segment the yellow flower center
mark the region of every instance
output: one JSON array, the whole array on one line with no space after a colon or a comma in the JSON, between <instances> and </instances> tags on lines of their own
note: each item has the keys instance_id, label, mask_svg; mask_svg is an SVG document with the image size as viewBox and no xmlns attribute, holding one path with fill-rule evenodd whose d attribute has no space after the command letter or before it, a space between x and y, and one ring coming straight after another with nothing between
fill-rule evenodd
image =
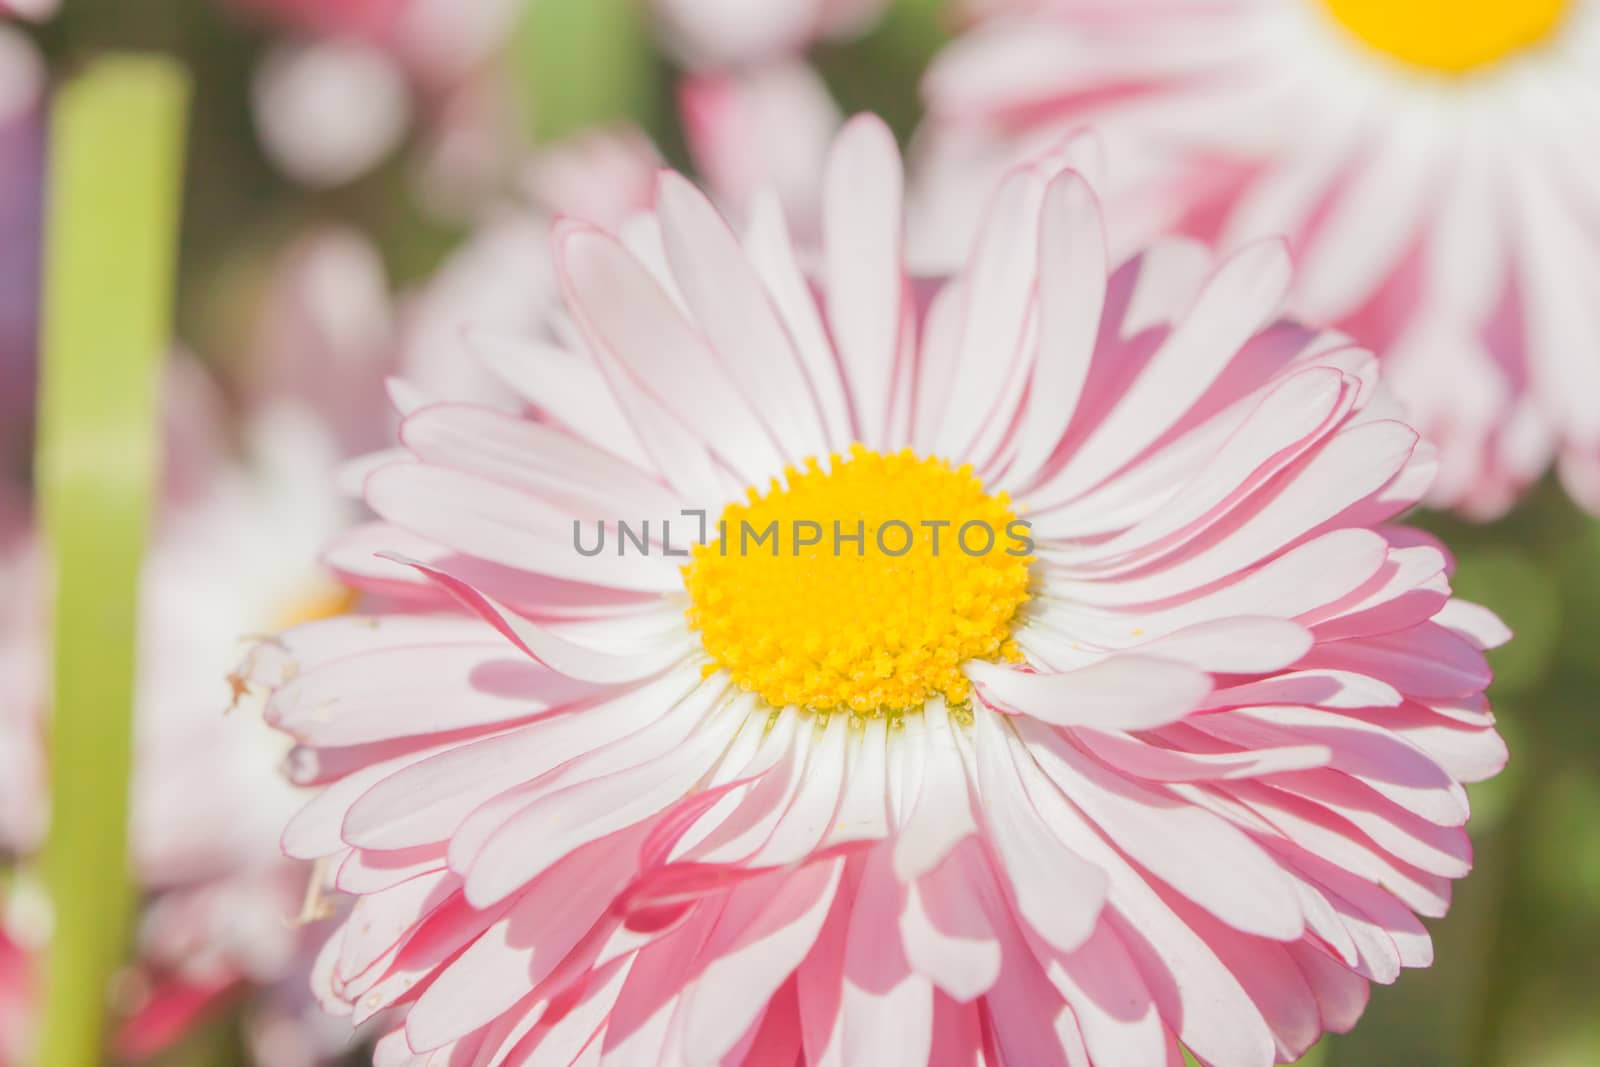
<instances>
[{"instance_id":1,"label":"yellow flower center","mask_svg":"<svg viewBox=\"0 0 1600 1067\"><path fill-rule=\"evenodd\" d=\"M1488 65L1543 42L1558 29L1568 11L1570 0L1322 0L1335 19L1365 44L1412 66L1458 75Z\"/></svg>"},{"instance_id":2,"label":"yellow flower center","mask_svg":"<svg viewBox=\"0 0 1600 1067\"><path fill-rule=\"evenodd\" d=\"M272 632L280 632L302 624L320 621L346 614L355 608L358 598L357 592L330 579L320 577L314 581L299 589L278 608L272 621Z\"/></svg>"},{"instance_id":3,"label":"yellow flower center","mask_svg":"<svg viewBox=\"0 0 1600 1067\"><path fill-rule=\"evenodd\" d=\"M918 457L908 450L886 456L856 444L848 457L832 456L827 467L809 459L804 470L791 468L765 492L750 488L747 503L734 502L721 514L720 539L697 546L683 573L690 599L687 619L718 668L771 705L871 716L911 712L936 695L957 706L970 695L961 665L972 659L1015 660L1021 657L1009 634L1015 615L1028 596L1032 541L1004 493L988 494L970 467L952 468L945 460Z\"/></svg>"}]
</instances>

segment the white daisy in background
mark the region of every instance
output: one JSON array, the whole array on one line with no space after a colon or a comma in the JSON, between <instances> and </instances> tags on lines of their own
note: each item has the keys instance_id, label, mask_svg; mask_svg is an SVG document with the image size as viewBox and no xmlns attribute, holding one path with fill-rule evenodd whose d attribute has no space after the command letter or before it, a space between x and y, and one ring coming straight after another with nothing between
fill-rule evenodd
<instances>
[{"instance_id":1,"label":"white daisy in background","mask_svg":"<svg viewBox=\"0 0 1600 1067\"><path fill-rule=\"evenodd\" d=\"M1300 266L1292 307L1311 320L1338 324L1380 351L1413 420L1442 447L1441 473L1428 499L1483 518L1500 514L1553 463L1578 503L1600 510L1600 192L1600 2L1575 0L988 0L973 7L984 19L937 62L925 84L933 118L925 138L930 169L923 234L962 245L994 179L1013 160L1083 125L1094 125L1118 161L1137 161L1116 176L1113 224L1134 239L1177 226L1227 249L1264 234L1288 234Z\"/></svg>"}]
</instances>

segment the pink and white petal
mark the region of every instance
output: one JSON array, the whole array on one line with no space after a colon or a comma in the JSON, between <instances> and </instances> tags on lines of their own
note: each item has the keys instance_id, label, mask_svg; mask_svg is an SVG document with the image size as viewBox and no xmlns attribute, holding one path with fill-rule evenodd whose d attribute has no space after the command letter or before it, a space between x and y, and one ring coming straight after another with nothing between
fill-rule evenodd
<instances>
[{"instance_id":1,"label":"pink and white petal","mask_svg":"<svg viewBox=\"0 0 1600 1067\"><path fill-rule=\"evenodd\" d=\"M434 404L410 414L400 426L401 441L423 462L470 473L573 508L575 517L642 519L675 515L682 502L651 474L558 430L520 417L466 404Z\"/></svg>"},{"instance_id":2,"label":"pink and white petal","mask_svg":"<svg viewBox=\"0 0 1600 1067\"><path fill-rule=\"evenodd\" d=\"M700 951L720 912L720 902L710 902L693 910L686 922L641 950L633 957L626 981L618 995L606 1025L601 1063L606 1067L631 1067L635 1064L660 1062L678 1067L684 1063L674 1027L680 993L700 963Z\"/></svg>"},{"instance_id":3,"label":"pink and white petal","mask_svg":"<svg viewBox=\"0 0 1600 1067\"><path fill-rule=\"evenodd\" d=\"M1267 393L1179 493L1168 504L1137 525L1103 545L1096 546L1098 560L1127 559L1118 570L1148 559L1154 552L1175 547L1204 527L1224 518L1231 507L1330 430L1333 418L1347 411L1354 396L1343 375L1330 368L1311 368L1294 374ZM1040 530L1050 529L1047 521Z\"/></svg>"},{"instance_id":4,"label":"pink and white petal","mask_svg":"<svg viewBox=\"0 0 1600 1067\"><path fill-rule=\"evenodd\" d=\"M1004 907L979 843L967 838L940 865L909 884L905 905L898 918L903 951L910 966L950 997L965 1004L990 990L1001 969L1000 948L988 913L996 905Z\"/></svg>"},{"instance_id":5,"label":"pink and white petal","mask_svg":"<svg viewBox=\"0 0 1600 1067\"><path fill-rule=\"evenodd\" d=\"M419 1052L439 1048L493 1021L552 973L606 909L611 895L633 870L633 854L626 841L599 841L572 853L525 889L511 909L438 973L407 1014L406 1030L411 1046Z\"/></svg>"},{"instance_id":6,"label":"pink and white petal","mask_svg":"<svg viewBox=\"0 0 1600 1067\"><path fill-rule=\"evenodd\" d=\"M1110 733L1087 728L1074 730L1074 739L1095 756L1125 774L1155 782L1200 782L1272 775L1288 771L1307 770L1328 765L1332 751L1324 745L1309 744L1268 748L1244 748L1234 751L1215 753L1191 752L1149 744L1129 734Z\"/></svg>"},{"instance_id":7,"label":"pink and white petal","mask_svg":"<svg viewBox=\"0 0 1600 1067\"><path fill-rule=\"evenodd\" d=\"M698 671L689 669L611 697L597 704L574 709L506 733L463 744L412 763L377 782L349 806L341 834L363 848L389 849L448 839L471 812L490 799L639 730L667 709L683 701L698 684Z\"/></svg>"},{"instance_id":8,"label":"pink and white petal","mask_svg":"<svg viewBox=\"0 0 1600 1067\"><path fill-rule=\"evenodd\" d=\"M1038 353L1020 434L1018 454L1006 476L1007 484L1018 487L1029 485L1053 453L1073 417L1095 351L1106 294L1108 255L1104 221L1094 193L1080 176L1071 172L1055 177L1046 193L1040 220L1041 233L1038 247L1039 329Z\"/></svg>"},{"instance_id":9,"label":"pink and white petal","mask_svg":"<svg viewBox=\"0 0 1600 1067\"><path fill-rule=\"evenodd\" d=\"M1279 242L1265 242L1242 250L1221 265L1203 289L1190 313L1173 331L1115 407L1090 432L1059 475L1035 490L1042 499L1065 500L1094 487L1156 440L1204 393L1244 343L1277 314L1288 288L1290 269L1286 251Z\"/></svg>"},{"instance_id":10,"label":"pink and white petal","mask_svg":"<svg viewBox=\"0 0 1600 1067\"><path fill-rule=\"evenodd\" d=\"M683 1008L686 1057L693 1066L715 1064L728 1054L812 948L833 903L843 868L843 860L815 862L794 873L787 872L750 882L730 892L727 906L706 944L707 965L687 989Z\"/></svg>"},{"instance_id":11,"label":"pink and white petal","mask_svg":"<svg viewBox=\"0 0 1600 1067\"><path fill-rule=\"evenodd\" d=\"M696 433L715 454L747 483L761 484L782 469L783 463L770 435L749 403L677 307L643 265L616 240L596 230L572 226L558 237L557 251L568 299L587 338L606 353L684 426Z\"/></svg>"},{"instance_id":12,"label":"pink and white petal","mask_svg":"<svg viewBox=\"0 0 1600 1067\"><path fill-rule=\"evenodd\" d=\"M440 467L416 463L396 463L374 472L366 481L366 502L383 518L428 539L471 555L510 567L520 567L552 577L607 588L662 593L681 588L681 578L667 558L642 552L594 557L577 551L579 517L555 504L506 485Z\"/></svg>"},{"instance_id":13,"label":"pink and white petal","mask_svg":"<svg viewBox=\"0 0 1600 1067\"><path fill-rule=\"evenodd\" d=\"M1436 183L1430 180L1441 160L1437 140L1437 116L1423 113L1440 104L1427 97L1425 102L1409 105L1388 119L1381 142L1353 177L1342 183L1336 200L1302 250L1295 305L1310 322L1337 322L1358 309L1391 273L1419 232L1416 224Z\"/></svg>"},{"instance_id":14,"label":"pink and white petal","mask_svg":"<svg viewBox=\"0 0 1600 1067\"><path fill-rule=\"evenodd\" d=\"M1075 853L1051 832L1050 826L1024 792L1006 735L1011 729L1004 719L980 705L974 708L976 766L988 839L1000 864L1021 919L1039 936L1059 951L1072 952L1092 934L1106 897L1107 883L1104 873Z\"/></svg>"},{"instance_id":15,"label":"pink and white petal","mask_svg":"<svg viewBox=\"0 0 1600 1067\"><path fill-rule=\"evenodd\" d=\"M447 901L459 888L459 880L447 872L420 877L390 888L365 895L355 903L338 939L337 966L340 974L354 976L363 973L394 947L428 916Z\"/></svg>"},{"instance_id":16,"label":"pink and white petal","mask_svg":"<svg viewBox=\"0 0 1600 1067\"><path fill-rule=\"evenodd\" d=\"M707 773L733 735L728 721L713 721L706 724L683 744L643 766L570 785L533 801L490 836L466 873L466 893L479 906L502 899L577 848L650 818L684 795Z\"/></svg>"},{"instance_id":17,"label":"pink and white petal","mask_svg":"<svg viewBox=\"0 0 1600 1067\"><path fill-rule=\"evenodd\" d=\"M617 618L660 605L660 598L654 594L609 589L553 578L465 556L394 525L380 521L354 527L336 539L325 552L321 561L342 581L364 592L401 600L410 611L451 609L456 605L453 597L412 567L382 557L385 552L423 561L436 568L456 575L469 584L492 592L519 614L542 619ZM664 530L663 546L683 547L684 534ZM451 619L457 626L483 625L480 620L455 614Z\"/></svg>"},{"instance_id":18,"label":"pink and white petal","mask_svg":"<svg viewBox=\"0 0 1600 1067\"><path fill-rule=\"evenodd\" d=\"M757 198L745 243L747 252L793 342L804 367L827 434L828 445L831 451L843 451L856 439L841 369L821 318L815 297L800 267L781 208L772 198Z\"/></svg>"},{"instance_id":19,"label":"pink and white petal","mask_svg":"<svg viewBox=\"0 0 1600 1067\"><path fill-rule=\"evenodd\" d=\"M1007 714L1060 726L1091 726L1107 729L1148 729L1181 720L1198 706L1213 686L1207 673L1173 660L1121 654L1069 672L1035 673L975 660L964 668L986 704Z\"/></svg>"},{"instance_id":20,"label":"pink and white petal","mask_svg":"<svg viewBox=\"0 0 1600 1067\"><path fill-rule=\"evenodd\" d=\"M887 769L888 728L885 718L872 718L861 731L852 731L846 758L845 786L834 822L823 841L823 847L835 847L858 841L873 841L888 837L891 827L888 796Z\"/></svg>"},{"instance_id":21,"label":"pink and white petal","mask_svg":"<svg viewBox=\"0 0 1600 1067\"><path fill-rule=\"evenodd\" d=\"M1305 925L1292 888L1272 858L1234 826L1158 787L1136 783L1094 763L1048 727L1022 719L1017 730L1029 753L1066 797L1096 823L1121 850L1181 894L1237 930L1276 940L1293 940L1302 934Z\"/></svg>"},{"instance_id":22,"label":"pink and white petal","mask_svg":"<svg viewBox=\"0 0 1600 1067\"><path fill-rule=\"evenodd\" d=\"M836 818L844 793L848 738L852 731L845 716L832 716L822 735L814 740L811 755L798 789L765 843L747 861L754 866L779 866L800 862L817 850L826 834L838 825Z\"/></svg>"},{"instance_id":23,"label":"pink and white petal","mask_svg":"<svg viewBox=\"0 0 1600 1067\"><path fill-rule=\"evenodd\" d=\"M294 859L313 860L342 853L348 847L342 838L342 827L350 807L374 785L403 768L447 750L451 745L434 745L415 749L385 760L368 763L329 785L313 797L286 824L281 841L285 854Z\"/></svg>"},{"instance_id":24,"label":"pink and white petal","mask_svg":"<svg viewBox=\"0 0 1600 1067\"><path fill-rule=\"evenodd\" d=\"M365 851L354 847L344 856L333 879L333 886L343 892L359 896L384 891L417 879L444 872L446 864L443 847L435 843L391 852Z\"/></svg>"},{"instance_id":25,"label":"pink and white petal","mask_svg":"<svg viewBox=\"0 0 1600 1067\"><path fill-rule=\"evenodd\" d=\"M919 764L920 778L913 801L907 798L893 848L893 867L896 877L909 884L941 864L959 842L978 830L966 768L959 745L961 728L951 720L943 700L935 697L923 710L921 731L907 731L897 748L914 748L907 758Z\"/></svg>"},{"instance_id":26,"label":"pink and white petal","mask_svg":"<svg viewBox=\"0 0 1600 1067\"><path fill-rule=\"evenodd\" d=\"M871 1063L892 1067L921 1067L928 1062L931 1050L933 991L930 981L913 971L902 950L897 919L904 907L905 890L892 872L888 849L878 848L868 857L849 918L845 945L841 1007L841 1047L843 1064Z\"/></svg>"},{"instance_id":27,"label":"pink and white petal","mask_svg":"<svg viewBox=\"0 0 1600 1067\"><path fill-rule=\"evenodd\" d=\"M1382 727L1326 710L1284 706L1241 708L1195 719L1196 727L1232 743L1249 746L1306 743L1327 745L1332 752L1331 767L1360 779L1408 810L1444 826L1459 826L1467 819L1465 792L1421 750Z\"/></svg>"},{"instance_id":28,"label":"pink and white petal","mask_svg":"<svg viewBox=\"0 0 1600 1067\"><path fill-rule=\"evenodd\" d=\"M682 747L704 724L709 712L726 698L727 680L713 675L676 703L644 705L648 713L639 718L637 728L598 748L561 763L553 769L479 805L450 836L448 855L453 869L469 871L486 845L509 821L537 801L575 785L611 778L660 759ZM737 724L747 717L736 698L726 704L727 717Z\"/></svg>"},{"instance_id":29,"label":"pink and white petal","mask_svg":"<svg viewBox=\"0 0 1600 1067\"><path fill-rule=\"evenodd\" d=\"M1388 683L1409 697L1447 700L1482 693L1492 675L1480 650L1437 623L1426 623L1397 634L1381 635L1320 645L1305 658L1304 666L1364 673Z\"/></svg>"},{"instance_id":30,"label":"pink and white petal","mask_svg":"<svg viewBox=\"0 0 1600 1067\"><path fill-rule=\"evenodd\" d=\"M410 736L445 735L459 730L491 728L531 717L594 692L594 685L564 677L507 651L502 642L430 647L425 658L412 648L381 649L348 657L306 672L274 693L269 722L301 741L327 747L354 745Z\"/></svg>"},{"instance_id":31,"label":"pink and white petal","mask_svg":"<svg viewBox=\"0 0 1600 1067\"><path fill-rule=\"evenodd\" d=\"M1051 173L1041 168L1020 166L1009 173L993 194L987 215L960 279L963 302L959 340L952 365L947 402L939 420L933 451L940 455L972 456L978 435L988 424L1010 422L1010 410L997 410L1006 382L1014 377L1026 380L1024 341L1036 290L1041 231L1040 210Z\"/></svg>"},{"instance_id":32,"label":"pink and white petal","mask_svg":"<svg viewBox=\"0 0 1600 1067\"><path fill-rule=\"evenodd\" d=\"M699 191L682 178L666 172L658 187L658 209L668 260L697 323L731 377L771 431L785 457L792 463L826 451L825 439L798 356L752 265L724 220Z\"/></svg>"},{"instance_id":33,"label":"pink and white petal","mask_svg":"<svg viewBox=\"0 0 1600 1067\"><path fill-rule=\"evenodd\" d=\"M1490 609L1468 601L1453 599L1433 616L1433 621L1469 642L1482 652L1499 647L1511 639L1512 633L1502 620Z\"/></svg>"},{"instance_id":34,"label":"pink and white petal","mask_svg":"<svg viewBox=\"0 0 1600 1067\"><path fill-rule=\"evenodd\" d=\"M869 447L884 447L891 403L891 387L898 352L906 285L902 267L903 168L891 131L875 116L860 116L847 122L830 155L824 181L823 220L823 255L827 319L845 375L859 439Z\"/></svg>"},{"instance_id":35,"label":"pink and white petal","mask_svg":"<svg viewBox=\"0 0 1600 1067\"><path fill-rule=\"evenodd\" d=\"M1317 1001L1323 1029L1333 1033L1346 1033L1352 1030L1363 1014L1369 998L1370 987L1366 981L1317 948L1303 944L1285 946L1296 962Z\"/></svg>"},{"instance_id":36,"label":"pink and white petal","mask_svg":"<svg viewBox=\"0 0 1600 1067\"><path fill-rule=\"evenodd\" d=\"M641 470L650 470L650 458L599 370L592 361L560 347L536 339L479 328L468 332L466 341L481 362L509 388L557 424L595 446L605 450Z\"/></svg>"},{"instance_id":37,"label":"pink and white petal","mask_svg":"<svg viewBox=\"0 0 1600 1067\"><path fill-rule=\"evenodd\" d=\"M1166 1067L1169 1048L1167 1031L1144 980L1111 923L1098 924L1092 937L1074 952L1042 961L1046 972L1073 1011L1089 1053L1098 1062L1113 1063L1123 1067Z\"/></svg>"},{"instance_id":38,"label":"pink and white petal","mask_svg":"<svg viewBox=\"0 0 1600 1067\"><path fill-rule=\"evenodd\" d=\"M1346 428L1309 457L1294 465L1295 474L1252 508L1241 508L1226 527L1207 532L1203 546L1189 549L1178 561L1135 576L1104 582L1063 582L1059 594L1098 603L1134 603L1172 596L1216 582L1267 559L1314 531L1350 507L1359 505L1384 486L1408 463L1419 439L1414 431L1397 422L1373 421Z\"/></svg>"},{"instance_id":39,"label":"pink and white petal","mask_svg":"<svg viewBox=\"0 0 1600 1067\"><path fill-rule=\"evenodd\" d=\"M1208 673L1243 674L1268 673L1288 668L1311 650L1314 639L1311 632L1296 622L1262 616L1236 616L1205 623L1198 623L1162 637L1135 646L1136 654L1185 664Z\"/></svg>"},{"instance_id":40,"label":"pink and white petal","mask_svg":"<svg viewBox=\"0 0 1600 1067\"><path fill-rule=\"evenodd\" d=\"M513 644L535 660L568 677L601 685L643 680L663 673L684 660L689 652L688 642L670 642L648 650L632 649L630 654L613 654L568 641L548 628L523 618L454 576L418 561L397 559L410 565L447 590L469 609L490 624Z\"/></svg>"}]
</instances>

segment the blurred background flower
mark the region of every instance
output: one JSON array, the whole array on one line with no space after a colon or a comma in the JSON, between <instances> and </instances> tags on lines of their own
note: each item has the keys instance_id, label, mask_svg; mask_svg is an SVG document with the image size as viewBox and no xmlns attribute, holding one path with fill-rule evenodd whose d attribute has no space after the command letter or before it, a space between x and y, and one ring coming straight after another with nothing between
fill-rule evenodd
<instances>
[{"instance_id":1,"label":"blurred background flower","mask_svg":"<svg viewBox=\"0 0 1600 1067\"><path fill-rule=\"evenodd\" d=\"M31 450L39 296L39 260L44 141L43 117L45 73L43 61L34 45L19 32L0 22L0 507L6 507L6 493L14 493L25 475Z\"/></svg>"},{"instance_id":2,"label":"blurred background flower","mask_svg":"<svg viewBox=\"0 0 1600 1067\"><path fill-rule=\"evenodd\" d=\"M105 46L154 45L175 54L194 77L177 310L179 339L195 363L168 387L170 476L149 570L145 670L172 694L165 725L141 726L140 764L162 781L139 802L145 893L138 947L117 1000L140 1024L123 1037L169 1064L301 1064L330 1050L294 995L306 938L282 922L303 912L310 871L267 857L269 815L290 802L274 775L283 745L259 734L249 693L227 714L236 640L317 604L319 533L357 513L332 482L341 459L389 442L393 416L383 378L400 371L422 394L522 407L491 369L508 338L558 345L547 227L562 214L620 227L650 202L661 164L694 172L737 226L781 203L804 254L821 234L814 194L825 148L845 113L876 110L912 148L911 264L931 270L962 254L1001 163L1091 119L1104 126L1114 240L1129 248L1142 224L1179 224L1210 240L1249 226L1286 227L1311 258L1320 305L1393 352L1418 412L1453 457L1437 501L1493 523L1423 516L1458 552L1457 592L1497 607L1519 638L1494 654L1494 703L1514 756L1503 778L1472 789L1476 869L1435 931L1437 965L1375 994L1362 1026L1312 1052L1341 1067L1587 1067L1600 1061L1593 959L1600 951L1600 672L1592 620L1600 595L1600 528L1568 499L1593 502L1591 305L1582 288L1595 230L1587 143L1594 138L1590 2L1455 5L1449 19L1556 10L1545 44L1490 79L1469 112L1444 99L1478 77L1418 78L1381 59L1385 29L1339 36L1338 19L1437 5L1163 0L364 0L150 0L134 12L123 0L0 0L0 555L0 829L8 872L0 877L0 1059L25 1046L42 925L26 862L45 827L40 707L17 696L43 691L39 618L32 610L32 461L46 116L53 89ZM1413 253L1446 212L1470 221L1428 257ZM1428 263L1455 265L1431 304L1416 303ZM1279 189L1250 219L1238 204L1245 189ZM1430 134L1427 116L1454 109L1472 120ZM1235 31L1259 20L1303 36ZM218 825L234 819L250 830L218 841ZM1542 476L1554 459L1566 484Z\"/></svg>"},{"instance_id":3,"label":"blurred background flower","mask_svg":"<svg viewBox=\"0 0 1600 1067\"><path fill-rule=\"evenodd\" d=\"M982 198L982 173L1082 126L1093 125L1125 166L1115 194L1135 235L1179 229L1228 249L1268 233L1288 235L1302 269L1294 306L1311 320L1335 322L1385 354L1387 375L1443 453L1431 501L1481 519L1499 516L1554 462L1565 489L1583 506L1600 513L1600 357L1600 214L1594 159L1573 147L1591 138L1600 116L1600 5L1586 0L1533 0L1512 4L1434 0L1226 0L1211 5L1142 0L1019 0L981 4L980 21L939 59L925 82L933 120L926 143L931 205L958 235Z\"/></svg>"}]
</instances>

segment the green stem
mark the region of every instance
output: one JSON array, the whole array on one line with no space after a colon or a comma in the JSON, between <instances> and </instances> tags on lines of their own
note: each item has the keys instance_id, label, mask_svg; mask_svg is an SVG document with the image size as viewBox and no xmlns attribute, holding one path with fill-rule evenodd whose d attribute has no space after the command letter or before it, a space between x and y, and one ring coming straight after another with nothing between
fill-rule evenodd
<instances>
[{"instance_id":1,"label":"green stem","mask_svg":"<svg viewBox=\"0 0 1600 1067\"><path fill-rule=\"evenodd\" d=\"M181 70L161 59L120 57L99 60L59 91L52 113L37 484L43 527L54 576L54 682L50 745L51 828L40 866L53 906L53 935L44 969L45 1001L36 1062L44 1067L95 1067L102 1063L108 984L125 956L136 901L127 861L128 793L132 753L137 587L156 468L159 370L170 343L182 146L189 88Z\"/></svg>"}]
</instances>

